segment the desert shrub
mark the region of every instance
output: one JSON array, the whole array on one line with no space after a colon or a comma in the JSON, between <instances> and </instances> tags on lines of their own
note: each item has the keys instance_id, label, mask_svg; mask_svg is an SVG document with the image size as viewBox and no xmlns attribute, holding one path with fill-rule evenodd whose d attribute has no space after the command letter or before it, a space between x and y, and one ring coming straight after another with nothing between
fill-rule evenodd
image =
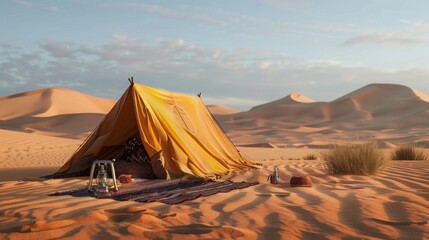
<instances>
[{"instance_id":1,"label":"desert shrub","mask_svg":"<svg viewBox=\"0 0 429 240\"><path fill-rule=\"evenodd\" d=\"M343 145L336 145L332 148L321 153L321 157L325 167L330 174L356 174L360 175L373 174L381 171L388 165L388 160L383 152L377 147L376 143L371 142L369 143L363 143Z\"/></svg>"},{"instance_id":2,"label":"desert shrub","mask_svg":"<svg viewBox=\"0 0 429 240\"><path fill-rule=\"evenodd\" d=\"M318 159L317 155L313 154L308 154L302 157L304 158L302 159L307 160L317 160Z\"/></svg>"},{"instance_id":3,"label":"desert shrub","mask_svg":"<svg viewBox=\"0 0 429 240\"><path fill-rule=\"evenodd\" d=\"M425 150L416 147L412 144L405 144L407 145L402 145L397 147L391 155L391 159L394 160L429 160L429 158L428 154L423 151Z\"/></svg>"}]
</instances>

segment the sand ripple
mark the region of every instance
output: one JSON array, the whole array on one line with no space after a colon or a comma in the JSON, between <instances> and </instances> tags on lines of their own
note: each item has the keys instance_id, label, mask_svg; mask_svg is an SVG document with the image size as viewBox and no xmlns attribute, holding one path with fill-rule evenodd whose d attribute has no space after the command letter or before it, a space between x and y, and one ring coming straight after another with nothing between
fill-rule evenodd
<instances>
[{"instance_id":1,"label":"sand ripple","mask_svg":"<svg viewBox=\"0 0 429 240\"><path fill-rule=\"evenodd\" d=\"M429 162L394 162L384 173L374 176L331 176L326 174L319 161L289 160L265 161L262 169L240 173L228 178L235 181L260 181L257 186L203 198L177 205L167 205L160 203L149 203L119 202L111 200L97 200L88 197L78 198L66 196L48 198L45 194L68 188L85 185L86 179L49 180L45 181L18 181L0 182L0 236L12 239L65 239L88 238L109 239L120 238L129 239L150 238L173 239L238 239L242 238L255 239L332 239L347 238L370 239L423 239L429 237L429 190ZM292 175L309 175L313 181L313 188L290 188L288 181ZM274 166L279 166L281 181L277 186L266 183L266 176L271 173Z\"/></svg>"}]
</instances>

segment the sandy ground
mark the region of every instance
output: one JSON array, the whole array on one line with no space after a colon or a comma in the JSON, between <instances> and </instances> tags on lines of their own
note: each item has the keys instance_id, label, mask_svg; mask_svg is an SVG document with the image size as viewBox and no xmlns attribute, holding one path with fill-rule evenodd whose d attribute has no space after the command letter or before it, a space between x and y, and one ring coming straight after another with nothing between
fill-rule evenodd
<instances>
[{"instance_id":1,"label":"sandy ground","mask_svg":"<svg viewBox=\"0 0 429 240\"><path fill-rule=\"evenodd\" d=\"M87 178L43 179L38 177L55 172L75 151L98 121L113 105L114 101L95 98L65 89L44 89L0 98L0 209L0 239L227 239L429 239L429 161L393 161L383 173L371 176L338 175L334 176L327 174L320 160L302 160L306 154L317 154L330 144L341 142L376 140L389 152L397 143L414 141L428 147L428 131L429 98L421 92L395 85L371 85L328 103L318 103L298 93L294 93L282 99L256 107L250 111L241 113L219 105L209 106L239 149L243 156L263 165L261 169L247 171L224 177L234 181L260 182L255 186L202 198L176 205L157 203L120 202L112 200L65 196L49 197L49 193L85 186ZM313 182L313 187L291 188L288 181L295 175L309 175ZM267 183L267 176L273 172L274 167L279 167L281 183L275 185ZM73 105L65 106L70 98L74 100Z\"/></svg>"},{"instance_id":2,"label":"sandy ground","mask_svg":"<svg viewBox=\"0 0 429 240\"><path fill-rule=\"evenodd\" d=\"M1 168L0 175L0 238L13 239L137 239L145 238L156 239L339 239L424 239L429 237L429 174L429 161L394 161L383 174L372 176L332 176L327 174L319 160L287 160L293 158L298 158L307 153L318 153L313 149L240 148L242 154L264 165L262 169L248 171L225 177L234 181L258 181L260 185L202 198L176 205L157 203L120 202L112 200L100 200L88 197L77 198L69 196L49 197L48 193L84 186L87 182L87 178L46 180L34 178L38 175L52 173L56 168L48 165L35 167L13 168ZM313 188L290 188L289 180L293 175L309 175L313 182ZM59 149L47 149L37 156L66 161L63 151L72 152L73 145ZM279 169L281 181L278 185L269 184L266 179L276 165Z\"/></svg>"}]
</instances>

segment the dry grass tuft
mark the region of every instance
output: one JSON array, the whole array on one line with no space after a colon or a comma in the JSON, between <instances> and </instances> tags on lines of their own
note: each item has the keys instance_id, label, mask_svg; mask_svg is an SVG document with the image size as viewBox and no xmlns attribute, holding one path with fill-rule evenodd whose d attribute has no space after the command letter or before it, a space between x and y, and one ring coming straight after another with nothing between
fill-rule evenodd
<instances>
[{"instance_id":1,"label":"dry grass tuft","mask_svg":"<svg viewBox=\"0 0 429 240\"><path fill-rule=\"evenodd\" d=\"M388 166L388 160L383 152L377 147L376 143L370 143L362 143L343 145L335 145L333 148L321 153L321 156L325 166L329 174L354 174L361 175L374 174L383 170Z\"/></svg>"},{"instance_id":2,"label":"dry grass tuft","mask_svg":"<svg viewBox=\"0 0 429 240\"><path fill-rule=\"evenodd\" d=\"M428 155L424 150L416 147L412 144L408 144L397 147L391 155L391 159L394 160L429 160L429 156Z\"/></svg>"},{"instance_id":3,"label":"dry grass tuft","mask_svg":"<svg viewBox=\"0 0 429 240\"><path fill-rule=\"evenodd\" d=\"M317 160L318 159L317 155L313 154L308 154L302 157L304 158L302 159L307 160Z\"/></svg>"}]
</instances>

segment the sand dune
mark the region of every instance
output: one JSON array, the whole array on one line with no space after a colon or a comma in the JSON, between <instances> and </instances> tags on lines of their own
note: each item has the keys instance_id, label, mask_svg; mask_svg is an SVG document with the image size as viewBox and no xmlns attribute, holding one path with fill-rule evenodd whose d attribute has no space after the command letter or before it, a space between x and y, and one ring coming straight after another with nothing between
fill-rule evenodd
<instances>
[{"instance_id":1,"label":"sand dune","mask_svg":"<svg viewBox=\"0 0 429 240\"><path fill-rule=\"evenodd\" d=\"M281 107L285 105L289 105L305 103L311 103L315 102L315 101L305 96L298 92L293 92L287 96L278 100L253 107L250 111L260 110L258 111L265 110L266 110L270 108L276 108Z\"/></svg>"},{"instance_id":2,"label":"sand dune","mask_svg":"<svg viewBox=\"0 0 429 240\"><path fill-rule=\"evenodd\" d=\"M237 113L240 111L227 107L228 106L218 105L207 105L208 108L211 113L215 115L219 115L232 114Z\"/></svg>"},{"instance_id":3,"label":"sand dune","mask_svg":"<svg viewBox=\"0 0 429 240\"><path fill-rule=\"evenodd\" d=\"M68 138L75 139L85 139L94 129L100 122L104 118L105 114L97 114L85 113L83 114L70 114L47 117L39 118L41 117L22 117L8 120L0 121L0 128L15 131L27 133L32 133L47 136Z\"/></svg>"},{"instance_id":4,"label":"sand dune","mask_svg":"<svg viewBox=\"0 0 429 240\"><path fill-rule=\"evenodd\" d=\"M106 114L113 106L116 101L106 99L98 98L68 89L62 88L48 88L38 90L30 91L9 96L0 97L0 102L2 106L0 110L0 120L7 120L22 117L50 117L59 115L72 114L93 113Z\"/></svg>"},{"instance_id":5,"label":"sand dune","mask_svg":"<svg viewBox=\"0 0 429 240\"><path fill-rule=\"evenodd\" d=\"M250 144L254 142L268 142L279 145L287 144L291 147L300 147L320 145L326 146L344 139L361 138L374 139L382 141L384 145L407 142L416 142L425 143L429 126L429 107L428 96L416 90L404 86L392 84L371 84L330 102L292 101L292 97L288 96L279 100L257 106L246 112L220 116L216 116L232 140L241 144Z\"/></svg>"},{"instance_id":6,"label":"sand dune","mask_svg":"<svg viewBox=\"0 0 429 240\"><path fill-rule=\"evenodd\" d=\"M307 97L298 92L292 92L288 97L292 103L308 103L315 102L314 100Z\"/></svg>"},{"instance_id":7,"label":"sand dune","mask_svg":"<svg viewBox=\"0 0 429 240\"><path fill-rule=\"evenodd\" d=\"M77 139L84 138L91 132L104 116L113 106L115 101L90 96L69 89L59 88L49 88L26 92L0 98L0 127L2 129L32 133L37 133L42 135L62 137L73 138Z\"/></svg>"}]
</instances>

